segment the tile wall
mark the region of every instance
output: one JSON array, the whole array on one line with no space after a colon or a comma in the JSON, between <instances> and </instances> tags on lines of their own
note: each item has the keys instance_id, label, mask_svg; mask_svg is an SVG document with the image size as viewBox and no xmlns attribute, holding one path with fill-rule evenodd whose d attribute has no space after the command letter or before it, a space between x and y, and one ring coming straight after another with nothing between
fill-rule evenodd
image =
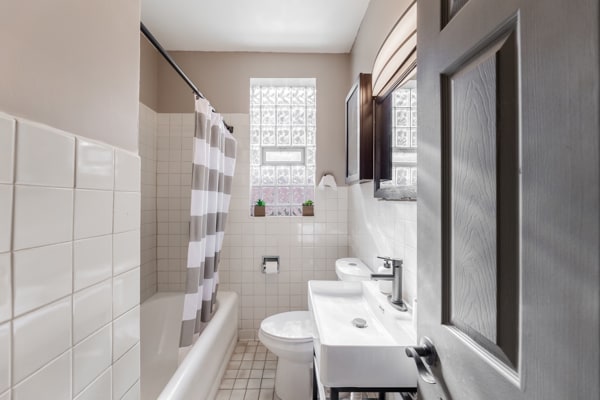
<instances>
[{"instance_id":1,"label":"tile wall","mask_svg":"<svg viewBox=\"0 0 600 400\"><path fill-rule=\"evenodd\" d=\"M139 370L140 160L136 155L41 125L0 114L0 400L51 399L139 399Z\"/></svg>"},{"instance_id":2,"label":"tile wall","mask_svg":"<svg viewBox=\"0 0 600 400\"><path fill-rule=\"evenodd\" d=\"M157 113L140 102L139 143L139 150L141 161L141 253L140 280L141 284L140 294L142 302L157 292L157 242L156 183L157 177L156 173L157 165Z\"/></svg>"},{"instance_id":3,"label":"tile wall","mask_svg":"<svg viewBox=\"0 0 600 400\"><path fill-rule=\"evenodd\" d=\"M220 269L221 289L235 291L241 296L240 323L240 336L241 340L255 338L261 322L265 317L284 311L307 309L307 281L315 279L336 279L334 264L336 259L348 256L348 200L346 187L325 191L315 190L315 217L270 217L258 218L249 216L249 116L242 114L230 114L225 116L226 121L235 127L235 135L238 141L238 151L236 168L233 184L229 219L225 235ZM275 275L264 275L260 269L263 255L278 255L280 259L280 273Z\"/></svg>"},{"instance_id":4,"label":"tile wall","mask_svg":"<svg viewBox=\"0 0 600 400\"><path fill-rule=\"evenodd\" d=\"M194 132L194 114L157 114L157 140L156 209L157 231L157 273L158 291L183 291L185 285L190 213L192 150L192 143Z\"/></svg>"},{"instance_id":5,"label":"tile wall","mask_svg":"<svg viewBox=\"0 0 600 400\"><path fill-rule=\"evenodd\" d=\"M375 271L382 263L376 256L388 256L403 259L403 297L410 305L417 294L417 202L403 201L381 201L373 198L373 182L362 183L349 186L349 239L352 256L359 258Z\"/></svg>"},{"instance_id":6,"label":"tile wall","mask_svg":"<svg viewBox=\"0 0 600 400\"><path fill-rule=\"evenodd\" d=\"M229 114L224 116L227 122L235 127L235 135L238 140L238 152L229 219L225 235L220 270L221 290L235 290L241 297L240 334L241 339L254 339L262 319L278 312L307 309L307 281L313 279L335 279L334 263L337 258L346 257L348 253L348 205L347 188L342 187L337 190L317 191L315 201L315 217L275 217L255 218L249 216L249 122L247 114ZM188 238L191 177L192 141L194 126L194 114L157 114L156 157L157 285L158 291L184 291ZM279 255L281 260L281 272L277 275L263 275L260 267L263 255Z\"/></svg>"}]
</instances>

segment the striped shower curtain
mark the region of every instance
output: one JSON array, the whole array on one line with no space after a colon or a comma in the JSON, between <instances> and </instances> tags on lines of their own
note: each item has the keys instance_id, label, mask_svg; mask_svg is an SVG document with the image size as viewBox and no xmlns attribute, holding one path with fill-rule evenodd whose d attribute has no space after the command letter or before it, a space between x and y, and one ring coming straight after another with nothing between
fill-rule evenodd
<instances>
[{"instance_id":1,"label":"striped shower curtain","mask_svg":"<svg viewBox=\"0 0 600 400\"><path fill-rule=\"evenodd\" d=\"M213 316L218 285L218 268L229 204L233 177L237 142L225 127L221 116L213 111L209 103L204 99L196 99L194 150L192 178L190 240L188 248L186 289L180 340L180 347L190 346L193 342L195 334L200 333Z\"/></svg>"}]
</instances>

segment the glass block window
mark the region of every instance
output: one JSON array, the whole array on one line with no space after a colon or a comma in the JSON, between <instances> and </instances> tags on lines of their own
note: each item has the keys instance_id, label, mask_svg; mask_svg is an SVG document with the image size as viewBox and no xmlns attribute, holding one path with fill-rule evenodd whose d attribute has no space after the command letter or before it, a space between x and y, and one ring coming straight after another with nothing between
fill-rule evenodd
<instances>
[{"instance_id":1,"label":"glass block window","mask_svg":"<svg viewBox=\"0 0 600 400\"><path fill-rule=\"evenodd\" d=\"M302 215L302 202L314 199L316 152L316 79L250 79L250 157L251 209L258 199L263 199L266 203L266 216L287 216Z\"/></svg>"},{"instance_id":2,"label":"glass block window","mask_svg":"<svg viewBox=\"0 0 600 400\"><path fill-rule=\"evenodd\" d=\"M392 118L393 134L392 157L392 181L382 182L382 187L386 186L407 187L416 187L417 183L417 93L416 80L411 80L393 92L393 101Z\"/></svg>"}]
</instances>

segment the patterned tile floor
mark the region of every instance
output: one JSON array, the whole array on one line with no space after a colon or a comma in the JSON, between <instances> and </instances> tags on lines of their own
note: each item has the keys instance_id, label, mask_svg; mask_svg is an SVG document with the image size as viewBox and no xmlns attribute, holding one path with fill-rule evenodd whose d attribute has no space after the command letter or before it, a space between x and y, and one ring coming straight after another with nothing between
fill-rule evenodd
<instances>
[{"instance_id":1,"label":"patterned tile floor","mask_svg":"<svg viewBox=\"0 0 600 400\"><path fill-rule=\"evenodd\" d=\"M216 400L281 400L274 392L274 381L277 364L277 357L259 342L253 341L240 341L236 346L221 383ZM343 399L358 400L377 399L377 393L342 393L339 398Z\"/></svg>"}]
</instances>

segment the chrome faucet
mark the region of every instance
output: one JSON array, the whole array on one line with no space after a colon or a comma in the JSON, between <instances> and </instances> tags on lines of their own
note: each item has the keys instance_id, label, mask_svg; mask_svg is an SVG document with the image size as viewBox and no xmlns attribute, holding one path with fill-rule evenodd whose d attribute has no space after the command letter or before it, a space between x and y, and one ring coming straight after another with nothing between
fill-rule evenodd
<instances>
[{"instance_id":1,"label":"chrome faucet","mask_svg":"<svg viewBox=\"0 0 600 400\"><path fill-rule=\"evenodd\" d=\"M399 259L395 259L388 257L384 257L378 256L377 258L384 260L385 266L389 268L391 263L392 275L386 274L371 274L371 279L376 280L392 280L392 294L388 298L390 304L401 311L407 311L406 305L402 299L402 267L403 261Z\"/></svg>"}]
</instances>

